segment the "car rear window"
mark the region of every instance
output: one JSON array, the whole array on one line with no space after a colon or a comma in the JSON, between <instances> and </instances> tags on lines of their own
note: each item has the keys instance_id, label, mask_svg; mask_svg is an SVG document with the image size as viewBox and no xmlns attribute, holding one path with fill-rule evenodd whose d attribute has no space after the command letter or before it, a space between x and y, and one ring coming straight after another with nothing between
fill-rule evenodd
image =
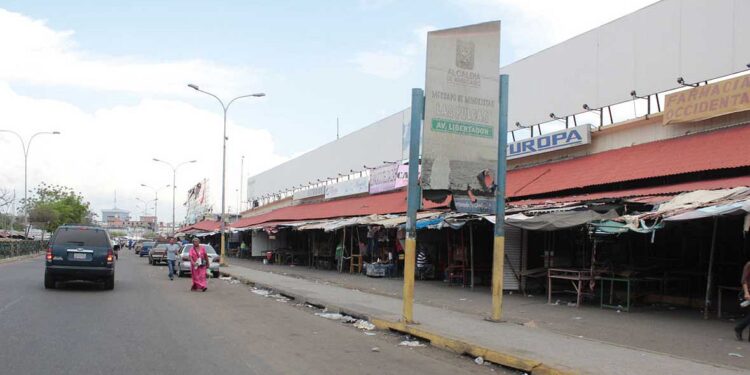
<instances>
[{"instance_id":1,"label":"car rear window","mask_svg":"<svg viewBox=\"0 0 750 375\"><path fill-rule=\"evenodd\" d=\"M207 255L216 255L217 253L214 248L210 245L203 245L205 248ZM188 253L193 247L193 245L187 245L183 250L183 252Z\"/></svg>"},{"instance_id":2,"label":"car rear window","mask_svg":"<svg viewBox=\"0 0 750 375\"><path fill-rule=\"evenodd\" d=\"M53 245L71 245L80 246L103 247L109 247L111 246L107 238L106 233L102 230L89 229L63 228L58 231L53 241Z\"/></svg>"},{"instance_id":3,"label":"car rear window","mask_svg":"<svg viewBox=\"0 0 750 375\"><path fill-rule=\"evenodd\" d=\"M143 246L152 247L155 245L155 242L145 242L144 241Z\"/></svg>"}]
</instances>

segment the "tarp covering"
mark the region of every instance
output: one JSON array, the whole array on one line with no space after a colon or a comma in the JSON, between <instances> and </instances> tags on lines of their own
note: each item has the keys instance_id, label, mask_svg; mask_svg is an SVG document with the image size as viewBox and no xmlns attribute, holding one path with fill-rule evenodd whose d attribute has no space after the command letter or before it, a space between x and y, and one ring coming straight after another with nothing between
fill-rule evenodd
<instances>
[{"instance_id":1,"label":"tarp covering","mask_svg":"<svg viewBox=\"0 0 750 375\"><path fill-rule=\"evenodd\" d=\"M523 214L517 214L506 216L505 221L506 224L528 230L545 231L550 231L579 226L593 221L617 218L619 216L615 210L610 210L605 213L600 213L590 210L583 210L579 211L570 211L556 212L534 216L527 216Z\"/></svg>"},{"instance_id":2,"label":"tarp covering","mask_svg":"<svg viewBox=\"0 0 750 375\"><path fill-rule=\"evenodd\" d=\"M750 200L744 200L728 204L718 205L705 207L666 218L664 220L669 222L689 220L700 219L718 216L735 215L744 215L750 213Z\"/></svg>"}]
</instances>

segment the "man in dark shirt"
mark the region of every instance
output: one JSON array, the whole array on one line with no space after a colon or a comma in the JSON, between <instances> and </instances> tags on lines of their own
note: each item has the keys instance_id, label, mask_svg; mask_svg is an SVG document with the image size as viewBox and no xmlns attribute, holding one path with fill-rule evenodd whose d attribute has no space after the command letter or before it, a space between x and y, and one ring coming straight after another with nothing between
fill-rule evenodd
<instances>
[{"instance_id":1,"label":"man in dark shirt","mask_svg":"<svg viewBox=\"0 0 750 375\"><path fill-rule=\"evenodd\" d=\"M742 275L741 282L742 291L744 296L744 300L750 301L750 260L744 266ZM750 324L750 312L744 318L738 321L734 329L738 340L742 341L742 333L745 328ZM750 341L750 335L749 338Z\"/></svg>"}]
</instances>

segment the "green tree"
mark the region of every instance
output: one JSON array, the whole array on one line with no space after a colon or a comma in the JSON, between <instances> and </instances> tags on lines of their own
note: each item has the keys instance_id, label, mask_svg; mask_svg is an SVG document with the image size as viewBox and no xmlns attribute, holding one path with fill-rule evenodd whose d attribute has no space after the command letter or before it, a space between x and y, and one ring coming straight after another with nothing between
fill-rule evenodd
<instances>
[{"instance_id":1,"label":"green tree","mask_svg":"<svg viewBox=\"0 0 750 375\"><path fill-rule=\"evenodd\" d=\"M76 192L71 188L58 185L49 185L42 183L31 192L31 196L27 200L23 201L24 208L28 209L29 215L29 221L36 224L46 230L51 232L61 225L66 224L90 224L89 219L89 203L85 201L82 195Z\"/></svg>"},{"instance_id":2,"label":"green tree","mask_svg":"<svg viewBox=\"0 0 750 375\"><path fill-rule=\"evenodd\" d=\"M111 238L122 237L124 237L128 234L124 231L110 231L109 233Z\"/></svg>"}]
</instances>

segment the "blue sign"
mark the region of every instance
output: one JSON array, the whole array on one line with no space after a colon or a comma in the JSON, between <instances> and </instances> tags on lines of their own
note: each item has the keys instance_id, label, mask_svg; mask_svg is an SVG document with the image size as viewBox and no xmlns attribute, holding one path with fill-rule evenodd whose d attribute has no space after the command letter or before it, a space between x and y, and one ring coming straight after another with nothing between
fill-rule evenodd
<instances>
[{"instance_id":1,"label":"blue sign","mask_svg":"<svg viewBox=\"0 0 750 375\"><path fill-rule=\"evenodd\" d=\"M542 153L558 150L590 143L590 125L586 124L575 127L554 132L511 143L507 145L507 159L519 158Z\"/></svg>"}]
</instances>

